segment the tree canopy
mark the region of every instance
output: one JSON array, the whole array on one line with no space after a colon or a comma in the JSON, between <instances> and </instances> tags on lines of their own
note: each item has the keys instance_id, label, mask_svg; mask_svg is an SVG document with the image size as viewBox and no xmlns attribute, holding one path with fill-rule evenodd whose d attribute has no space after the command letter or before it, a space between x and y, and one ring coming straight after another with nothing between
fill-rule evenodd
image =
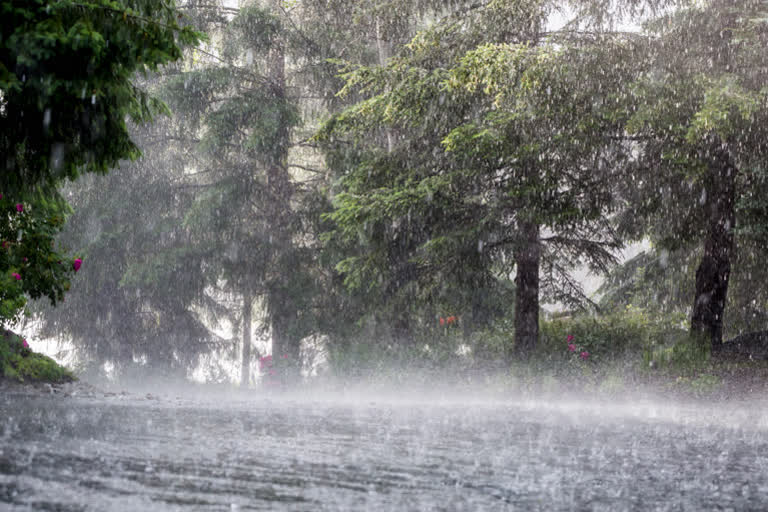
<instances>
[{"instance_id":1,"label":"tree canopy","mask_svg":"<svg viewBox=\"0 0 768 512\"><path fill-rule=\"evenodd\" d=\"M201 34L182 24L173 2L92 0L86 1L3 0L0 4L0 150L3 159L0 186L4 210L0 227L6 247L0 269L3 285L2 319L7 320L16 316L25 302L24 293L34 298L45 294L54 301L61 300L68 283L67 274L58 267L69 269L73 260L52 247L52 238L61 227L67 210L55 187L65 179L74 179L84 172L105 173L122 159L136 158L140 152L129 136L127 121L144 122L165 109L132 81L136 73L145 73L181 57L180 45L197 43Z\"/></svg>"}]
</instances>

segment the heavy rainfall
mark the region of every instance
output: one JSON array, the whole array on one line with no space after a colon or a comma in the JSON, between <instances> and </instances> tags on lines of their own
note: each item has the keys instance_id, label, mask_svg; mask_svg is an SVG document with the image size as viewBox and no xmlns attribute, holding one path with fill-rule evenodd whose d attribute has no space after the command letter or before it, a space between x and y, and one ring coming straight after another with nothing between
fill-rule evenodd
<instances>
[{"instance_id":1,"label":"heavy rainfall","mask_svg":"<svg viewBox=\"0 0 768 512\"><path fill-rule=\"evenodd\" d=\"M493 510L762 510L768 509L768 68L768 1L762 0L87 0L0 0L0 511Z\"/></svg>"}]
</instances>

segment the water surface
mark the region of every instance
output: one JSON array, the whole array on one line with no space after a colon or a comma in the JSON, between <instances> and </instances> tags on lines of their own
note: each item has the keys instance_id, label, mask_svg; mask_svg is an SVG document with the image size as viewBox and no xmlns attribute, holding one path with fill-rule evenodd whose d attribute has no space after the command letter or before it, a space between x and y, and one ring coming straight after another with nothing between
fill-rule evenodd
<instances>
[{"instance_id":1,"label":"water surface","mask_svg":"<svg viewBox=\"0 0 768 512\"><path fill-rule=\"evenodd\" d=\"M7 394L0 398L0 511L78 511L415 510L768 510L768 415L763 414L763 404L701 408L652 403L598 404L529 401L503 402L412 400L406 403L383 399L245 400L147 400L139 398L69 398Z\"/></svg>"}]
</instances>

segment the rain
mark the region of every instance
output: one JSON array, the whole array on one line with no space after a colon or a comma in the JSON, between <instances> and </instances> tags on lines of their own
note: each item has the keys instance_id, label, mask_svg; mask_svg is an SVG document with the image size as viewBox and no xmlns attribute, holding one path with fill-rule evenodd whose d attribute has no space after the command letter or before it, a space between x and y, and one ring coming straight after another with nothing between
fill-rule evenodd
<instances>
[{"instance_id":1,"label":"rain","mask_svg":"<svg viewBox=\"0 0 768 512\"><path fill-rule=\"evenodd\" d=\"M0 322L0 511L480 510L761 510L768 508L768 293L765 289L768 240L768 145L767 4L757 0L470 0L213 0L0 2Z\"/></svg>"}]
</instances>

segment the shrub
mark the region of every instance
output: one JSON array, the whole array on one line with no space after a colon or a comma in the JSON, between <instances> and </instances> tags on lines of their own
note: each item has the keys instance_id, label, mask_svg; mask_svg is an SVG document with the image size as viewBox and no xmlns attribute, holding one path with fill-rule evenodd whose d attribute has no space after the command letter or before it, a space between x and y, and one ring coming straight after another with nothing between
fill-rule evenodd
<instances>
[{"instance_id":1,"label":"shrub","mask_svg":"<svg viewBox=\"0 0 768 512\"><path fill-rule=\"evenodd\" d=\"M568 359L572 357L567 340L570 335L578 347L578 352L588 351L590 360L605 362L623 359L630 355L641 356L657 349L675 346L687 337L687 332L684 327L684 319L678 315L651 315L645 311L629 305L623 313L614 313L603 316L578 316L570 318L560 318L542 322L540 337L540 354L548 359Z\"/></svg>"},{"instance_id":2,"label":"shrub","mask_svg":"<svg viewBox=\"0 0 768 512\"><path fill-rule=\"evenodd\" d=\"M35 353L30 349L24 338L10 331L6 330L0 334L0 379L7 379L22 382L32 381L49 382L66 382L75 380L74 375L67 369L61 366L47 356Z\"/></svg>"}]
</instances>

